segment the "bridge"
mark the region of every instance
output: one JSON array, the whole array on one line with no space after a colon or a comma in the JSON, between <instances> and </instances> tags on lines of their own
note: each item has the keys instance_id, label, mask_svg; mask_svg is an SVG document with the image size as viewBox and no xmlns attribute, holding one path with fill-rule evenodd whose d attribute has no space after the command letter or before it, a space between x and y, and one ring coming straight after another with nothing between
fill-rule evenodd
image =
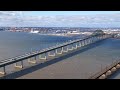
<instances>
[{"instance_id":1,"label":"bridge","mask_svg":"<svg viewBox=\"0 0 120 90\"><path fill-rule=\"evenodd\" d=\"M117 61L108 66L105 67L107 68L105 68L93 75L88 78L90 79L107 79L108 78L114 73L118 70L120 69L120 61Z\"/></svg>"},{"instance_id":2,"label":"bridge","mask_svg":"<svg viewBox=\"0 0 120 90\"><path fill-rule=\"evenodd\" d=\"M47 48L40 51L36 51L34 52L28 53L24 55L19 56L12 58L4 60L1 60L0 63L0 67L2 70L0 72L1 75L4 76L8 74L9 74L6 70L7 66L13 64L14 64L15 69L16 68L22 69L26 68L24 66L24 61L28 60L26 61L31 64L35 64L37 63L37 59L38 57L39 61L43 60L44 61L43 63L47 62L50 57L54 57L53 58L59 55L61 55L65 53L68 53L74 50L76 50L87 45L89 45L105 39L113 37L113 35L109 34L93 34L93 35L86 37L83 39L79 39L67 42L68 43L59 44L59 45ZM104 73L102 73L97 76L100 76L102 74ZM18 64L19 62L20 64L20 65Z\"/></svg>"}]
</instances>

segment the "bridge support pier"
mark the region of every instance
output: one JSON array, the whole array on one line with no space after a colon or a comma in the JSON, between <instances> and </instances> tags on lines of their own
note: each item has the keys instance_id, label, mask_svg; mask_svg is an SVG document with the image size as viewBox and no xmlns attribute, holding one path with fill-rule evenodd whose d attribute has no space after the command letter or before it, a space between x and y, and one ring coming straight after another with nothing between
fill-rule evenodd
<instances>
[{"instance_id":1,"label":"bridge support pier","mask_svg":"<svg viewBox=\"0 0 120 90\"><path fill-rule=\"evenodd\" d=\"M67 46L65 51L63 46L63 52L68 52L68 48Z\"/></svg>"},{"instance_id":2,"label":"bridge support pier","mask_svg":"<svg viewBox=\"0 0 120 90\"><path fill-rule=\"evenodd\" d=\"M85 41L83 39L82 44L82 46L85 46Z\"/></svg>"},{"instance_id":3,"label":"bridge support pier","mask_svg":"<svg viewBox=\"0 0 120 90\"><path fill-rule=\"evenodd\" d=\"M77 43L75 43L75 48L73 43L72 45L73 49L77 49Z\"/></svg>"},{"instance_id":4,"label":"bridge support pier","mask_svg":"<svg viewBox=\"0 0 120 90\"><path fill-rule=\"evenodd\" d=\"M77 46L78 48L81 47L80 41L79 41Z\"/></svg>"},{"instance_id":5,"label":"bridge support pier","mask_svg":"<svg viewBox=\"0 0 120 90\"><path fill-rule=\"evenodd\" d=\"M82 41L83 45L84 47L86 42L85 41L85 40Z\"/></svg>"},{"instance_id":6,"label":"bridge support pier","mask_svg":"<svg viewBox=\"0 0 120 90\"><path fill-rule=\"evenodd\" d=\"M80 45L82 48L83 44L82 41L80 41Z\"/></svg>"},{"instance_id":7,"label":"bridge support pier","mask_svg":"<svg viewBox=\"0 0 120 90\"><path fill-rule=\"evenodd\" d=\"M86 44L84 45L88 45L89 43L89 39L84 40L86 41Z\"/></svg>"},{"instance_id":8,"label":"bridge support pier","mask_svg":"<svg viewBox=\"0 0 120 90\"><path fill-rule=\"evenodd\" d=\"M95 42L97 42L98 38L96 36L95 38Z\"/></svg>"},{"instance_id":9,"label":"bridge support pier","mask_svg":"<svg viewBox=\"0 0 120 90\"><path fill-rule=\"evenodd\" d=\"M47 56L45 52L45 56L43 58L42 55L39 55L39 59L46 60L47 60Z\"/></svg>"},{"instance_id":10,"label":"bridge support pier","mask_svg":"<svg viewBox=\"0 0 120 90\"><path fill-rule=\"evenodd\" d=\"M104 74L100 76L99 79L105 79L106 77L106 75Z\"/></svg>"},{"instance_id":11,"label":"bridge support pier","mask_svg":"<svg viewBox=\"0 0 120 90\"><path fill-rule=\"evenodd\" d=\"M50 54L50 52L48 52L48 56L50 56L54 57L56 54L55 55L55 51L54 49L54 54Z\"/></svg>"},{"instance_id":12,"label":"bridge support pier","mask_svg":"<svg viewBox=\"0 0 120 90\"><path fill-rule=\"evenodd\" d=\"M91 37L91 43L94 43L95 38L93 37Z\"/></svg>"},{"instance_id":13,"label":"bridge support pier","mask_svg":"<svg viewBox=\"0 0 120 90\"><path fill-rule=\"evenodd\" d=\"M5 75L6 74L5 65L3 68L3 71L0 71L1 76L2 75Z\"/></svg>"},{"instance_id":14,"label":"bridge support pier","mask_svg":"<svg viewBox=\"0 0 120 90\"><path fill-rule=\"evenodd\" d=\"M116 67L117 69L120 68L120 64L117 64Z\"/></svg>"},{"instance_id":15,"label":"bridge support pier","mask_svg":"<svg viewBox=\"0 0 120 90\"><path fill-rule=\"evenodd\" d=\"M14 67L17 68L18 68L22 69L23 67L23 61L21 61L21 65L17 65L17 62L16 62Z\"/></svg>"},{"instance_id":16,"label":"bridge support pier","mask_svg":"<svg viewBox=\"0 0 120 90\"><path fill-rule=\"evenodd\" d=\"M32 60L28 59L28 62L34 64L38 63L37 62L36 59L36 55L34 58L34 60Z\"/></svg>"},{"instance_id":17,"label":"bridge support pier","mask_svg":"<svg viewBox=\"0 0 120 90\"><path fill-rule=\"evenodd\" d=\"M91 38L91 43L94 43L94 39L96 38L92 37Z\"/></svg>"},{"instance_id":18,"label":"bridge support pier","mask_svg":"<svg viewBox=\"0 0 120 90\"><path fill-rule=\"evenodd\" d=\"M62 47L60 52L59 53L57 48L56 50L56 54L62 54L63 51Z\"/></svg>"},{"instance_id":19,"label":"bridge support pier","mask_svg":"<svg viewBox=\"0 0 120 90\"><path fill-rule=\"evenodd\" d=\"M75 49L79 48L78 47L77 43L76 42Z\"/></svg>"},{"instance_id":20,"label":"bridge support pier","mask_svg":"<svg viewBox=\"0 0 120 90\"><path fill-rule=\"evenodd\" d=\"M72 48L68 48L68 50L73 50L73 46L72 44Z\"/></svg>"},{"instance_id":21,"label":"bridge support pier","mask_svg":"<svg viewBox=\"0 0 120 90\"><path fill-rule=\"evenodd\" d=\"M82 48L83 45L83 42L81 40L80 44Z\"/></svg>"},{"instance_id":22,"label":"bridge support pier","mask_svg":"<svg viewBox=\"0 0 120 90\"><path fill-rule=\"evenodd\" d=\"M93 37L89 38L89 44L93 43L92 42L92 38Z\"/></svg>"},{"instance_id":23,"label":"bridge support pier","mask_svg":"<svg viewBox=\"0 0 120 90\"><path fill-rule=\"evenodd\" d=\"M94 40L95 43L97 41L97 37L95 35Z\"/></svg>"}]
</instances>

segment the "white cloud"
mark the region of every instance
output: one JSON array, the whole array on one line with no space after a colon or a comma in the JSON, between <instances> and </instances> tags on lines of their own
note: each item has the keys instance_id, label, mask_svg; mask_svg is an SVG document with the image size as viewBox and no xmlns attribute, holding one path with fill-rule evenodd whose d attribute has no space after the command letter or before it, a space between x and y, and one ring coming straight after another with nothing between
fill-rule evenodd
<instances>
[{"instance_id":1,"label":"white cloud","mask_svg":"<svg viewBox=\"0 0 120 90\"><path fill-rule=\"evenodd\" d=\"M120 14L118 13L119 14L105 15L105 14L103 15L99 15L89 16L85 15L87 16L80 15L66 16L62 15L52 16L24 16L24 13L26 12L19 11L21 12L17 11L0 11L0 26L74 26L72 27L77 26L92 26L90 27L95 26L119 26L120 22Z\"/></svg>"}]
</instances>

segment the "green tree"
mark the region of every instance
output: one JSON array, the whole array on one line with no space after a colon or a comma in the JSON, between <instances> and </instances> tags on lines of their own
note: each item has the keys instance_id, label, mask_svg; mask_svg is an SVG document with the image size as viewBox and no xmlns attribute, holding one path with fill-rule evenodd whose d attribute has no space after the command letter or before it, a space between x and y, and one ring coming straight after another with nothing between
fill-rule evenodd
<instances>
[{"instance_id":1,"label":"green tree","mask_svg":"<svg viewBox=\"0 0 120 90\"><path fill-rule=\"evenodd\" d=\"M99 35L106 34L101 30L97 30L93 32L92 35Z\"/></svg>"}]
</instances>

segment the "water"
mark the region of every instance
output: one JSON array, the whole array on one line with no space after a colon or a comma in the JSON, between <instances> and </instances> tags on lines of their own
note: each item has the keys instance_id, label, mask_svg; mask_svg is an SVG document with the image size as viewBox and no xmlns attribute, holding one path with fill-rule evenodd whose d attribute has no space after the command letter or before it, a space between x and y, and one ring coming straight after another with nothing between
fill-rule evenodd
<instances>
[{"instance_id":1,"label":"water","mask_svg":"<svg viewBox=\"0 0 120 90\"><path fill-rule=\"evenodd\" d=\"M68 55L62 58L58 58L62 60L60 61L58 62L48 66L35 71L27 74L26 75L19 77L22 78L49 78L47 79L54 78L52 79L56 78L61 79L61 78L81 79L88 78L92 75L93 75L97 72L98 72L102 69L103 69L107 66L108 66L113 62L119 59L120 59L120 39L108 39L104 41L103 41L87 47L85 47L81 50L73 54ZM119 78L120 76L120 72L114 77L115 78Z\"/></svg>"},{"instance_id":2,"label":"water","mask_svg":"<svg viewBox=\"0 0 120 90\"><path fill-rule=\"evenodd\" d=\"M120 59L120 39L108 39L106 40L101 42L93 45L94 46L90 46L90 48L79 51L77 53L68 55L64 60L58 62L43 68L37 71L35 71L30 74L26 74L25 76L19 78L22 78L62 78L88 78L90 75L95 73L99 71L107 65L109 65L116 60ZM53 46L57 44L66 42L70 40L73 40L77 38L82 38L85 36L75 37L71 37L53 36L47 36L43 35L33 34L22 32L6 32L2 31L4 32L0 32L0 60L2 60L19 55L21 55L27 52L35 51L36 50L40 50L44 48L49 48L47 47ZM112 77L115 78L120 78L120 71L116 76Z\"/></svg>"},{"instance_id":3,"label":"water","mask_svg":"<svg viewBox=\"0 0 120 90\"><path fill-rule=\"evenodd\" d=\"M69 37L55 36L51 36L43 35L33 34L22 32L9 32L1 31L0 34L0 60L3 60L11 57L15 57L15 56L24 54L28 52L39 50L50 47L51 46L53 46L57 44L66 42L70 40L74 40L74 39L83 37L83 35L79 37Z\"/></svg>"}]
</instances>

